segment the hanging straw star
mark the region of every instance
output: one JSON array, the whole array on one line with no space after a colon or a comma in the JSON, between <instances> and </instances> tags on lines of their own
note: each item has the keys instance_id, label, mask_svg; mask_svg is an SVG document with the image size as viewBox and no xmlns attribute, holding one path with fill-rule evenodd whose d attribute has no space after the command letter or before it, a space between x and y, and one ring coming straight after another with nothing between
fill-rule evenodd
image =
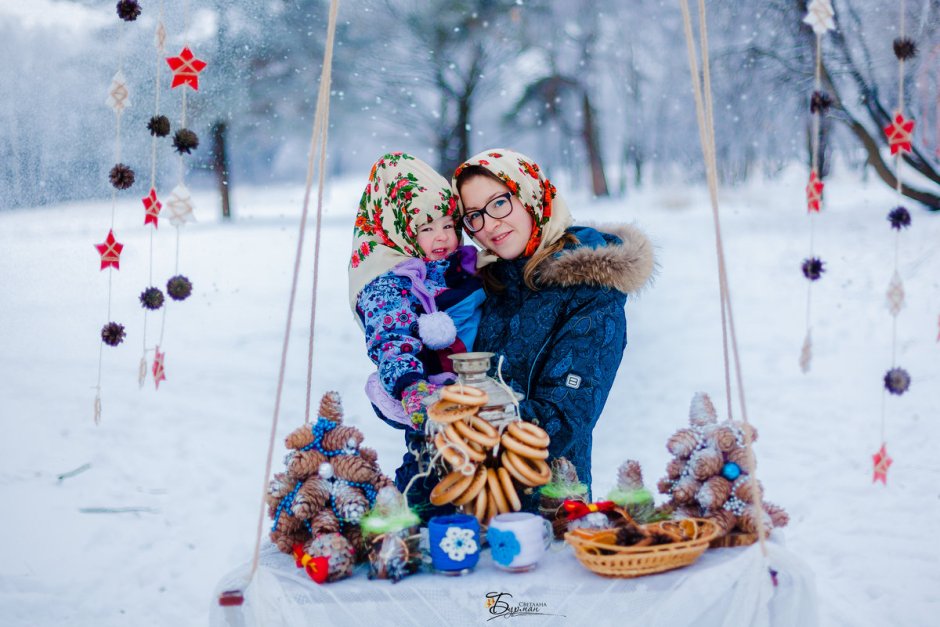
<instances>
[{"instance_id":1,"label":"hanging straw star","mask_svg":"<svg viewBox=\"0 0 940 627\"><path fill-rule=\"evenodd\" d=\"M160 382L166 380L164 365L165 353L161 353L158 346L155 350L155 356L152 367L152 371L154 379L155 387L158 390Z\"/></svg>"},{"instance_id":2,"label":"hanging straw star","mask_svg":"<svg viewBox=\"0 0 940 627\"><path fill-rule=\"evenodd\" d=\"M813 212L819 212L821 207L821 202L824 184L819 178L816 172L812 170L806 189L808 211Z\"/></svg>"},{"instance_id":3,"label":"hanging straw star","mask_svg":"<svg viewBox=\"0 0 940 627\"><path fill-rule=\"evenodd\" d=\"M905 118L903 114L898 111L891 123L883 129L887 137L892 155L894 155L901 151L905 153L910 153L912 149L912 136L915 123L914 120Z\"/></svg>"},{"instance_id":4,"label":"hanging straw star","mask_svg":"<svg viewBox=\"0 0 940 627\"><path fill-rule=\"evenodd\" d=\"M827 31L835 29L834 16L834 10L830 0L812 0L807 8L807 14L802 21L811 26L814 31L817 35L825 34Z\"/></svg>"},{"instance_id":5,"label":"hanging straw star","mask_svg":"<svg viewBox=\"0 0 940 627\"><path fill-rule=\"evenodd\" d=\"M123 72L120 69L114 76L110 85L106 104L119 115L122 113L125 108L130 106L129 92Z\"/></svg>"},{"instance_id":6,"label":"hanging straw star","mask_svg":"<svg viewBox=\"0 0 940 627\"><path fill-rule=\"evenodd\" d=\"M172 89L182 85L187 85L193 89L198 91L199 87L198 78L201 71L208 65L203 61L195 57L189 47L184 47L181 52L177 57L168 57L166 60L173 73L171 88Z\"/></svg>"},{"instance_id":7,"label":"hanging straw star","mask_svg":"<svg viewBox=\"0 0 940 627\"><path fill-rule=\"evenodd\" d=\"M158 227L158 217L162 207L162 203L160 203L157 197L155 189L151 188L148 195L142 199L145 211L145 218L144 225L153 224L155 229Z\"/></svg>"},{"instance_id":8,"label":"hanging straw star","mask_svg":"<svg viewBox=\"0 0 940 627\"><path fill-rule=\"evenodd\" d=\"M905 291L899 274L896 269L889 284L886 295L888 308L892 316L897 316L903 308L905 304Z\"/></svg>"},{"instance_id":9,"label":"hanging straw star","mask_svg":"<svg viewBox=\"0 0 940 627\"><path fill-rule=\"evenodd\" d=\"M100 255L100 271L110 267L120 270L120 257L124 244L118 243L113 234L113 230L109 230L108 235L104 243L94 245Z\"/></svg>"},{"instance_id":10,"label":"hanging straw star","mask_svg":"<svg viewBox=\"0 0 940 627\"><path fill-rule=\"evenodd\" d=\"M893 460L888 454L886 450L886 444L883 442L880 448L872 457L873 461L873 474L872 483L879 481L886 485L887 474L888 470L893 462Z\"/></svg>"}]
</instances>

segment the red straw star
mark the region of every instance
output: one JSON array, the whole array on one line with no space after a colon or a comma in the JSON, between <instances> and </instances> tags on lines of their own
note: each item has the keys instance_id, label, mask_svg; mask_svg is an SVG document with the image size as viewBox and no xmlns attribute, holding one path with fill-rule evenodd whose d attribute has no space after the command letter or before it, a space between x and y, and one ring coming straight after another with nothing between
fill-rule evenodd
<instances>
[{"instance_id":1,"label":"red straw star","mask_svg":"<svg viewBox=\"0 0 940 627\"><path fill-rule=\"evenodd\" d=\"M159 389L159 385L161 381L166 380L164 366L165 353L161 353L158 347L155 351L155 356L152 369L156 389Z\"/></svg>"},{"instance_id":2,"label":"red straw star","mask_svg":"<svg viewBox=\"0 0 940 627\"><path fill-rule=\"evenodd\" d=\"M874 483L880 480L885 486L886 484L887 472L893 461L886 451L886 444L882 443L881 448L872 456L874 469L872 482Z\"/></svg>"},{"instance_id":3,"label":"red straw star","mask_svg":"<svg viewBox=\"0 0 940 627\"><path fill-rule=\"evenodd\" d=\"M912 149L912 136L915 123L914 120L906 119L901 112L896 112L893 122L883 129L887 137L892 155L896 154L900 151L910 153Z\"/></svg>"},{"instance_id":4,"label":"red straw star","mask_svg":"<svg viewBox=\"0 0 940 627\"><path fill-rule=\"evenodd\" d=\"M168 57L166 60L173 73L173 77L171 89L175 88L181 85L188 85L195 90L199 89L198 80L198 74L208 65L203 61L195 57L189 47L184 47L178 57Z\"/></svg>"},{"instance_id":5,"label":"red straw star","mask_svg":"<svg viewBox=\"0 0 940 627\"><path fill-rule=\"evenodd\" d=\"M152 223L156 229L158 226L158 216L162 208L162 205L157 198L156 192L154 188L151 188L148 196L143 198L142 200L145 210L145 220L144 225Z\"/></svg>"},{"instance_id":6,"label":"red straw star","mask_svg":"<svg viewBox=\"0 0 940 627\"><path fill-rule=\"evenodd\" d=\"M113 230L109 230L108 236L104 242L100 244L96 244L95 247L100 255L101 271L112 266L119 271L120 255L123 248L123 244L117 242L113 234Z\"/></svg>"},{"instance_id":7,"label":"red straw star","mask_svg":"<svg viewBox=\"0 0 940 627\"><path fill-rule=\"evenodd\" d=\"M812 170L809 182L804 190L806 190L808 211L813 212L819 212L821 209L821 201L824 184L818 177L816 172Z\"/></svg>"}]
</instances>

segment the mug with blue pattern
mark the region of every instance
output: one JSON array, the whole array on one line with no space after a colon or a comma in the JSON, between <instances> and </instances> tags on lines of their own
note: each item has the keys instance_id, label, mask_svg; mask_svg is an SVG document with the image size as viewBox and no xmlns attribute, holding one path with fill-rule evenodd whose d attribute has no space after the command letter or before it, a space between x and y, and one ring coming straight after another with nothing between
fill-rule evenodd
<instances>
[{"instance_id":1,"label":"mug with blue pattern","mask_svg":"<svg viewBox=\"0 0 940 627\"><path fill-rule=\"evenodd\" d=\"M459 573L474 568L479 561L480 551L480 528L478 520L474 516L458 513L453 515L437 516L430 519L428 526L431 561L435 570L447 573Z\"/></svg>"},{"instance_id":2,"label":"mug with blue pattern","mask_svg":"<svg viewBox=\"0 0 940 627\"><path fill-rule=\"evenodd\" d=\"M491 519L487 533L487 540L490 546L493 560L497 567L512 572L523 572L533 569L552 542L553 534L551 523L540 516L525 512L517 512L497 515Z\"/></svg>"}]
</instances>

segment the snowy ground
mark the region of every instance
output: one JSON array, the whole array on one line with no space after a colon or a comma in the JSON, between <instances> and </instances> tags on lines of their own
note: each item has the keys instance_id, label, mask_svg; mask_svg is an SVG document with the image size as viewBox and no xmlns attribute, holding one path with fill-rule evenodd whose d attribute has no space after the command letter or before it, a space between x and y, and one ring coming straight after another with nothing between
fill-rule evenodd
<instances>
[{"instance_id":1,"label":"snowy ground","mask_svg":"<svg viewBox=\"0 0 940 627\"><path fill-rule=\"evenodd\" d=\"M195 282L194 298L169 307L165 339L167 382L137 388L143 320L136 296L148 283L148 240L136 193L119 205L114 229L126 248L114 281L113 315L129 329L126 343L104 352L102 425L93 425L92 405L98 358L98 330L107 317L108 274L99 272L93 244L104 240L111 215L108 201L0 213L0 425L0 498L4 502L0 546L0 623L7 625L204 625L213 586L222 574L248 559L253 545L302 194L300 189L237 190L238 220L219 224L211 197L197 194L199 222L183 229L180 269ZM909 299L899 319L898 362L912 373L914 384L907 396L887 398L886 438L895 461L887 487L871 483L871 455L881 443L881 376L891 364L891 321L883 302L893 263L893 236L884 217L896 200L885 187L845 176L827 184L828 209L817 222L816 248L829 270L814 291L815 362L811 374L802 375L796 363L803 338L806 286L798 267L808 250L808 220L803 209L803 173L723 192L724 226L750 417L761 433L756 451L768 497L790 510L787 544L816 572L823 625L928 625L940 614L940 547L934 529L940 517L940 415L940 344L936 344L940 296L940 218L915 211L913 228L903 234L900 267ZM568 198L578 220L637 221L657 244L661 271L654 288L628 304L629 346L595 438L595 488L601 495L613 484L615 467L626 458L640 459L653 485L668 461L663 442L685 420L691 394L704 389L725 406L713 236L705 190L678 186L645 190L622 202L588 202L574 195ZM375 419L360 391L369 369L358 330L347 308L345 269L353 210L362 181L337 181L326 197L313 391L340 390L350 422L361 427L389 473L398 465L400 437ZM312 260L304 262L279 434L302 424ZM174 229L163 223L154 238L155 284L172 274ZM82 513L82 508L143 508L138 513ZM148 343L153 345L160 317L150 316ZM62 481L57 476L86 464L90 469Z\"/></svg>"}]
</instances>

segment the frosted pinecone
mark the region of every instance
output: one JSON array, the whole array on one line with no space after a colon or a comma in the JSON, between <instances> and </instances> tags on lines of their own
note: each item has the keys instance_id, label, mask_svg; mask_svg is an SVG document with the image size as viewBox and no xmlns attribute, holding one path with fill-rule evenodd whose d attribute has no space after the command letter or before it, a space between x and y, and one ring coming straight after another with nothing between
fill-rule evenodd
<instances>
[{"instance_id":1,"label":"frosted pinecone","mask_svg":"<svg viewBox=\"0 0 940 627\"><path fill-rule=\"evenodd\" d=\"M287 448L299 450L310 444L314 441L314 436L312 430L312 425L306 424L296 429L286 437L285 444Z\"/></svg>"},{"instance_id":2,"label":"frosted pinecone","mask_svg":"<svg viewBox=\"0 0 940 627\"><path fill-rule=\"evenodd\" d=\"M711 447L707 447L696 451L690 456L689 465L693 475L700 481L704 481L721 472L724 463L724 459L721 453L717 450Z\"/></svg>"},{"instance_id":3,"label":"frosted pinecone","mask_svg":"<svg viewBox=\"0 0 940 627\"><path fill-rule=\"evenodd\" d=\"M304 482L294 499L291 510L294 515L302 519L310 519L319 511L326 506L330 495L330 487L328 483L319 477L311 477Z\"/></svg>"},{"instance_id":4,"label":"frosted pinecone","mask_svg":"<svg viewBox=\"0 0 940 627\"><path fill-rule=\"evenodd\" d=\"M764 502L764 509L771 518L774 528L780 528L786 526L789 521L789 516L783 508L771 502Z\"/></svg>"},{"instance_id":5,"label":"frosted pinecone","mask_svg":"<svg viewBox=\"0 0 940 627\"><path fill-rule=\"evenodd\" d=\"M305 547L304 551L313 557L324 557L328 559L329 570L328 581L335 581L351 575L355 561L355 552L349 541L339 533L326 533L314 537Z\"/></svg>"},{"instance_id":6,"label":"frosted pinecone","mask_svg":"<svg viewBox=\"0 0 940 627\"><path fill-rule=\"evenodd\" d=\"M343 411L341 399L339 393L334 391L329 391L322 396L318 412L319 416L335 422L342 422L343 415Z\"/></svg>"},{"instance_id":7,"label":"frosted pinecone","mask_svg":"<svg viewBox=\"0 0 940 627\"><path fill-rule=\"evenodd\" d=\"M334 476L338 478L357 483L370 482L376 474L376 470L368 461L357 455L339 455L332 458L331 462L333 466Z\"/></svg>"},{"instance_id":8,"label":"frosted pinecone","mask_svg":"<svg viewBox=\"0 0 940 627\"><path fill-rule=\"evenodd\" d=\"M699 435L691 429L686 428L679 430L670 437L667 441L667 450L677 457L686 458L697 448L699 441Z\"/></svg>"},{"instance_id":9,"label":"frosted pinecone","mask_svg":"<svg viewBox=\"0 0 940 627\"><path fill-rule=\"evenodd\" d=\"M328 460L322 453L314 449L304 451L298 450L290 450L286 456L284 461L289 475L298 480L304 480L319 473L318 472L321 464Z\"/></svg>"},{"instance_id":10,"label":"frosted pinecone","mask_svg":"<svg viewBox=\"0 0 940 627\"><path fill-rule=\"evenodd\" d=\"M720 476L713 476L705 482L699 490L696 497L699 503L703 509L711 511L717 510L726 502L730 495L732 490L732 485L730 481Z\"/></svg>"},{"instance_id":11,"label":"frosted pinecone","mask_svg":"<svg viewBox=\"0 0 940 627\"><path fill-rule=\"evenodd\" d=\"M618 487L624 491L637 490L644 487L641 465L636 460L627 460L618 468Z\"/></svg>"},{"instance_id":12,"label":"frosted pinecone","mask_svg":"<svg viewBox=\"0 0 940 627\"><path fill-rule=\"evenodd\" d=\"M711 430L707 435L707 439L721 452L729 452L737 446L737 437L735 431L730 427L726 425L722 425Z\"/></svg>"},{"instance_id":13,"label":"frosted pinecone","mask_svg":"<svg viewBox=\"0 0 940 627\"><path fill-rule=\"evenodd\" d=\"M353 523L358 523L369 507L368 499L360 488L352 486L345 481L340 480L333 483L333 503L337 516L341 521Z\"/></svg>"},{"instance_id":14,"label":"frosted pinecone","mask_svg":"<svg viewBox=\"0 0 940 627\"><path fill-rule=\"evenodd\" d=\"M733 484L733 493L737 498L746 503L753 503L759 501L763 495L763 488L759 481L752 480L750 475L745 474L738 477Z\"/></svg>"},{"instance_id":15,"label":"frosted pinecone","mask_svg":"<svg viewBox=\"0 0 940 627\"><path fill-rule=\"evenodd\" d=\"M326 433L323 438L323 445L326 450L334 451L338 451L342 450L351 453L357 451L364 438L362 433L355 427L345 425L341 425Z\"/></svg>"},{"instance_id":16,"label":"frosted pinecone","mask_svg":"<svg viewBox=\"0 0 940 627\"><path fill-rule=\"evenodd\" d=\"M551 483L571 484L575 484L579 482L576 468L571 462L564 457L558 457L552 461L551 466L552 477Z\"/></svg>"},{"instance_id":17,"label":"frosted pinecone","mask_svg":"<svg viewBox=\"0 0 940 627\"><path fill-rule=\"evenodd\" d=\"M690 411L690 424L694 426L704 426L710 424L715 423L717 419L717 413L709 395L703 392L697 392L694 396L691 402Z\"/></svg>"},{"instance_id":18,"label":"frosted pinecone","mask_svg":"<svg viewBox=\"0 0 940 627\"><path fill-rule=\"evenodd\" d=\"M746 507L742 513L738 517L737 527L742 531L746 533L758 533L758 518L761 513L762 515L765 533L772 528L772 521L769 515L766 511L762 511L755 505L751 505Z\"/></svg>"},{"instance_id":19,"label":"frosted pinecone","mask_svg":"<svg viewBox=\"0 0 940 627\"><path fill-rule=\"evenodd\" d=\"M674 501L679 505L690 503L694 501L697 493L701 486L701 483L697 481L691 476L687 476L674 483L672 487L672 496Z\"/></svg>"},{"instance_id":20,"label":"frosted pinecone","mask_svg":"<svg viewBox=\"0 0 940 627\"><path fill-rule=\"evenodd\" d=\"M732 462L738 465L742 472L747 473L752 473L756 464L756 459L749 459L746 448L741 447L729 451L726 455L727 461Z\"/></svg>"}]
</instances>

